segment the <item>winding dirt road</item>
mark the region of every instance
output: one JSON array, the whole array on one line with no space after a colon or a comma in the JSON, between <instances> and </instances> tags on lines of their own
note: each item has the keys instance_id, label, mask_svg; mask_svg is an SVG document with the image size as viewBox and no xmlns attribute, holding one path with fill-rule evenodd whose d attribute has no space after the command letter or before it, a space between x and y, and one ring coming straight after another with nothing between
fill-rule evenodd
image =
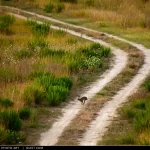
<instances>
[{"instance_id":1,"label":"winding dirt road","mask_svg":"<svg viewBox=\"0 0 150 150\"><path fill-rule=\"evenodd\" d=\"M117 114L116 110L125 102L126 102L128 97L135 92L140 85L150 72L150 49L145 48L143 45L137 44L121 38L105 33L106 36L128 43L135 47L143 52L145 56L145 60L143 65L136 76L134 76L132 80L112 98L112 100L106 103L103 108L101 108L96 119L92 121L89 127L86 131L81 139L79 139L80 143L80 145L96 145L96 143L99 137L103 138L102 137L105 132L110 124L113 117ZM127 63L127 54L119 49L117 49L114 47L98 39L95 39L74 31L54 26L50 26L55 29L60 29L64 30L73 35L81 37L94 42L97 42L103 45L111 48L115 56L114 61L114 63L111 69L106 71L97 81L92 84L90 89L84 93L82 94L88 96L90 100L95 94L101 90L115 77L121 72L126 65ZM39 144L44 146L44 145L48 146L49 145L55 145L66 126L68 126L71 121L84 106L79 103L75 99L64 108L62 116L57 120L49 130L41 135L41 140L40 138ZM96 32L98 32L97 31L78 26L72 25L59 21L55 19L36 14L34 13L24 11L22 12L32 15L36 15L37 18L43 18L43 19L52 21L60 23L64 25L67 25L71 27L83 29L87 31ZM27 19L27 18L19 15L15 15L15 16L23 19ZM17 9L13 7L19 12L23 11L21 10ZM10 10L10 7L6 7L9 8Z\"/></svg>"}]
</instances>

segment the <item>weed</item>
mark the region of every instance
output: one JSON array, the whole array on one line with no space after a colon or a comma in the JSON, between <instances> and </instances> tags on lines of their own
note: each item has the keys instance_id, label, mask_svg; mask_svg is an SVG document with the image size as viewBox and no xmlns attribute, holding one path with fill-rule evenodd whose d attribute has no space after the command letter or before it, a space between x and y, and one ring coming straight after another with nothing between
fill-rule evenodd
<instances>
[{"instance_id":1,"label":"weed","mask_svg":"<svg viewBox=\"0 0 150 150\"><path fill-rule=\"evenodd\" d=\"M5 111L1 112L0 117L1 117L2 125L6 128L4 129L8 129L12 131L19 131L21 128L21 124L22 124L18 114L16 111L12 110L3 110Z\"/></svg>"},{"instance_id":2,"label":"weed","mask_svg":"<svg viewBox=\"0 0 150 150\"><path fill-rule=\"evenodd\" d=\"M19 113L19 117L22 119L28 119L30 117L31 113L31 112L30 108L26 107L21 109L20 109L18 113Z\"/></svg>"},{"instance_id":3,"label":"weed","mask_svg":"<svg viewBox=\"0 0 150 150\"><path fill-rule=\"evenodd\" d=\"M5 107L9 107L13 106L14 102L13 102L7 98L0 98L0 104Z\"/></svg>"}]
</instances>

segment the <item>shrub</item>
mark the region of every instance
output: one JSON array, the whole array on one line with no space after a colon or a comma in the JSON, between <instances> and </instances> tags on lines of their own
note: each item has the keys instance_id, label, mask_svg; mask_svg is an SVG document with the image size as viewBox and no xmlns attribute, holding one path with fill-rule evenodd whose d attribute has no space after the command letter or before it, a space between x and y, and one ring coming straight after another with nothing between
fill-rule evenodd
<instances>
[{"instance_id":1,"label":"shrub","mask_svg":"<svg viewBox=\"0 0 150 150\"><path fill-rule=\"evenodd\" d=\"M41 24L36 23L38 24L35 24L32 28L32 32L35 36L39 38L39 37L44 36L44 37L48 36L50 28L49 24L45 23Z\"/></svg>"},{"instance_id":2,"label":"shrub","mask_svg":"<svg viewBox=\"0 0 150 150\"><path fill-rule=\"evenodd\" d=\"M150 126L150 110L148 109L146 110L141 110L137 112L136 111L134 122L134 129L138 132L142 131L143 130L148 129Z\"/></svg>"},{"instance_id":3,"label":"shrub","mask_svg":"<svg viewBox=\"0 0 150 150\"><path fill-rule=\"evenodd\" d=\"M62 86L56 86L58 85L54 86L50 86L47 91L46 94L46 102L50 107L50 105L55 106L59 105L59 104L67 98L68 94L68 89Z\"/></svg>"},{"instance_id":4,"label":"shrub","mask_svg":"<svg viewBox=\"0 0 150 150\"><path fill-rule=\"evenodd\" d=\"M98 69L96 68L102 68L102 63L100 59L97 57L93 56L89 58L84 61L84 67L90 70L90 71L94 71Z\"/></svg>"},{"instance_id":5,"label":"shrub","mask_svg":"<svg viewBox=\"0 0 150 150\"><path fill-rule=\"evenodd\" d=\"M21 128L21 121L17 112L13 110L3 110L5 111L1 112L1 116L0 117L1 117L2 125L4 125L5 129L8 129L12 131L19 131Z\"/></svg>"},{"instance_id":6,"label":"shrub","mask_svg":"<svg viewBox=\"0 0 150 150\"><path fill-rule=\"evenodd\" d=\"M25 49L21 49L21 50L15 52L15 56L19 59L26 58L28 58L32 56L32 52Z\"/></svg>"},{"instance_id":7,"label":"shrub","mask_svg":"<svg viewBox=\"0 0 150 150\"><path fill-rule=\"evenodd\" d=\"M17 144L24 141L25 139L26 138L24 133L22 132L17 132L9 130L6 130L5 133L5 138L6 136L5 143L6 144L12 144L10 145L14 144Z\"/></svg>"},{"instance_id":8,"label":"shrub","mask_svg":"<svg viewBox=\"0 0 150 150\"><path fill-rule=\"evenodd\" d=\"M65 101L68 95L69 91L69 89L71 89L73 83L72 83L71 79L67 78L68 77L63 77L57 78L52 74L46 74L41 76L40 76L34 80L35 84L37 84L43 88L45 92L44 95L45 100L44 98L46 104L50 106L50 105L54 106L58 105L63 101Z\"/></svg>"},{"instance_id":9,"label":"shrub","mask_svg":"<svg viewBox=\"0 0 150 150\"><path fill-rule=\"evenodd\" d=\"M126 135L120 138L120 144L135 144L135 139L133 135L127 134L129 135Z\"/></svg>"},{"instance_id":10,"label":"shrub","mask_svg":"<svg viewBox=\"0 0 150 150\"><path fill-rule=\"evenodd\" d=\"M149 80L145 82L145 85L144 85L147 90L150 91L150 80Z\"/></svg>"},{"instance_id":11,"label":"shrub","mask_svg":"<svg viewBox=\"0 0 150 150\"><path fill-rule=\"evenodd\" d=\"M146 109L146 101L142 100L137 100L133 103L133 107L139 109Z\"/></svg>"},{"instance_id":12,"label":"shrub","mask_svg":"<svg viewBox=\"0 0 150 150\"><path fill-rule=\"evenodd\" d=\"M66 6L62 3L58 3L55 10L56 10L57 13L59 13L63 11L65 7Z\"/></svg>"},{"instance_id":13,"label":"shrub","mask_svg":"<svg viewBox=\"0 0 150 150\"><path fill-rule=\"evenodd\" d=\"M28 42L28 47L30 51L31 49L31 52L36 52L36 51L39 47L40 49L47 48L48 47L48 43L43 40L34 40L36 41L32 41Z\"/></svg>"},{"instance_id":14,"label":"shrub","mask_svg":"<svg viewBox=\"0 0 150 150\"><path fill-rule=\"evenodd\" d=\"M0 126L0 143L1 145L5 143L6 138L5 133L5 129L4 128Z\"/></svg>"},{"instance_id":15,"label":"shrub","mask_svg":"<svg viewBox=\"0 0 150 150\"><path fill-rule=\"evenodd\" d=\"M65 54L64 50L59 49L61 50L55 50L47 48L43 49L39 52L40 57L51 56L57 56L62 57L64 54L65 56Z\"/></svg>"},{"instance_id":16,"label":"shrub","mask_svg":"<svg viewBox=\"0 0 150 150\"><path fill-rule=\"evenodd\" d=\"M44 98L44 93L43 89L37 86L32 85L27 87L26 87L24 91L24 99L27 105L30 106L34 106L36 104L40 104Z\"/></svg>"},{"instance_id":17,"label":"shrub","mask_svg":"<svg viewBox=\"0 0 150 150\"><path fill-rule=\"evenodd\" d=\"M110 54L111 51L110 48L102 48L101 53L102 57L106 57L107 58Z\"/></svg>"},{"instance_id":18,"label":"shrub","mask_svg":"<svg viewBox=\"0 0 150 150\"><path fill-rule=\"evenodd\" d=\"M31 27L33 35L39 38L42 36L45 37L49 34L50 26L50 24L48 23L44 23L40 24L36 22L38 21L31 20L27 20L26 25L29 25L27 26Z\"/></svg>"},{"instance_id":19,"label":"shrub","mask_svg":"<svg viewBox=\"0 0 150 150\"><path fill-rule=\"evenodd\" d=\"M2 16L4 15L0 16L0 31L1 33L5 33L8 34L10 32L9 27L14 23L15 19L13 16L7 15Z\"/></svg>"},{"instance_id":20,"label":"shrub","mask_svg":"<svg viewBox=\"0 0 150 150\"><path fill-rule=\"evenodd\" d=\"M1 98L0 100L0 104L5 107L10 107L15 103L13 102L7 98Z\"/></svg>"},{"instance_id":21,"label":"shrub","mask_svg":"<svg viewBox=\"0 0 150 150\"><path fill-rule=\"evenodd\" d=\"M44 10L46 13L51 13L53 11L54 7L55 6L51 3L49 3L45 5Z\"/></svg>"},{"instance_id":22,"label":"shrub","mask_svg":"<svg viewBox=\"0 0 150 150\"><path fill-rule=\"evenodd\" d=\"M31 112L30 108L26 107L19 110L19 117L22 119L28 119L30 117L31 113Z\"/></svg>"},{"instance_id":23,"label":"shrub","mask_svg":"<svg viewBox=\"0 0 150 150\"><path fill-rule=\"evenodd\" d=\"M57 79L56 79L54 83L56 85L60 85L65 87L66 88L71 89L73 85L73 83L71 79L67 77L61 77Z\"/></svg>"}]
</instances>

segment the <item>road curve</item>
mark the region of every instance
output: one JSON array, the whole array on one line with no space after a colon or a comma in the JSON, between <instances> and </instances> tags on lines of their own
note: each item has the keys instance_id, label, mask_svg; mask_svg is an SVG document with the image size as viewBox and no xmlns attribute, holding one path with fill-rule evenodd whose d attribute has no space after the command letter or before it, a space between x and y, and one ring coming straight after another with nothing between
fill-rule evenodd
<instances>
[{"instance_id":1,"label":"road curve","mask_svg":"<svg viewBox=\"0 0 150 150\"><path fill-rule=\"evenodd\" d=\"M127 58L127 53L121 50L114 47L113 46L98 39L95 39L86 35L80 33L67 29L54 26L51 25L51 28L58 30L63 30L73 35L80 37L82 36L82 38L95 42L100 43L100 44L111 48L114 55L114 61L112 65L110 70L107 70L102 76L101 75L97 81L96 81L91 85L90 86L89 90L85 91L86 92L82 94L87 96L89 100L86 104L89 102L92 97L106 86L107 84L108 83L120 73L125 67L126 66L128 57ZM64 108L62 112L63 112L62 116L59 118L57 120L47 132L41 134L41 138L39 142L39 145L47 146L50 145L54 145L57 143L58 139L61 135L64 129L69 125L71 121L84 106L79 103L75 98L72 102L71 102ZM13 15L18 18L26 20L27 18L23 16L16 14L10 13ZM40 23L43 23L39 21L37 21Z\"/></svg>"},{"instance_id":2,"label":"road curve","mask_svg":"<svg viewBox=\"0 0 150 150\"><path fill-rule=\"evenodd\" d=\"M79 139L80 143L80 145L96 145L98 138L102 138L103 134L105 133L106 129L115 115L117 114L117 108L118 108L125 102L126 102L128 97L135 92L140 85L150 72L150 49L145 48L143 45L135 43L119 37L105 33L106 36L122 41L131 45L135 47L143 52L145 56L145 60L143 65L141 69L139 70L137 75L121 90L113 97L111 101L107 102L101 110L99 111L98 116L95 120L92 121L89 127L81 139ZM57 122L55 122L52 128L47 132L42 134L41 138L40 145L54 145L57 141L58 138L61 134L63 130L56 135L55 139L52 140L53 142L50 141L50 139L46 140L45 137L53 138L54 137L48 134L57 134L59 128L64 129L66 126L66 121L67 123L68 125L72 119L68 121L68 119L64 120L65 124L63 124L63 119L65 119L65 115L67 114L70 116L74 116L77 114L80 109L82 109L80 105L76 104L74 104L74 100L72 104L71 102L64 110L63 117L59 118ZM80 26L71 25L58 20L40 15L33 13L35 15L38 17L42 18L59 23L72 27L86 30L87 31L102 33L94 30L85 28ZM116 52L121 54L121 52L117 50L113 50L114 53L116 58L114 65L111 70L107 71L105 74L104 78L100 78L99 80L99 84L101 84L105 81L105 77L107 74L111 74L110 71L116 67L117 54L116 56ZM100 40L94 39L85 35L81 35L80 33L74 33L79 34L75 36L81 36L89 40L94 40L94 42L100 42ZM85 93L87 95L92 97L89 98L92 98L96 93L91 94L90 92L94 90L90 90ZM119 62L118 68L121 69L122 64L123 60L122 62ZM96 83L92 85L93 89L97 89L97 87ZM109 45L101 41L103 45L107 46ZM55 133L53 133L53 129L57 129ZM71 30L67 30L70 34L72 32ZM103 87L99 87L99 92ZM126 55L124 52L124 58L125 60ZM105 82L104 86L109 82L109 80L107 83ZM72 113L72 106L74 110ZM123 64L124 68L126 63ZM62 121L62 122L59 123L58 121ZM70 111L70 115L69 114L69 109ZM31 12L26 12L30 13L31 15ZM111 48L114 49L114 47ZM71 114L74 113L76 114Z\"/></svg>"}]
</instances>

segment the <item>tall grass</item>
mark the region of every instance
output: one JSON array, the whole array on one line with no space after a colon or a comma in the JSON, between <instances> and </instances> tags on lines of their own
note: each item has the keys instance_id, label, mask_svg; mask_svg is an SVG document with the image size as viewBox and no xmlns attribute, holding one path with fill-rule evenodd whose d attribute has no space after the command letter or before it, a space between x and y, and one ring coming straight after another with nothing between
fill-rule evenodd
<instances>
[{"instance_id":1,"label":"tall grass","mask_svg":"<svg viewBox=\"0 0 150 150\"><path fill-rule=\"evenodd\" d=\"M65 101L73 84L71 79L70 79L66 77L61 77L57 78L53 75L48 73L37 73L34 75L32 75L33 82L33 86L27 87L24 92L24 96L26 103L30 106L37 104L45 104L49 106L59 105L61 102ZM37 86L34 86L35 85ZM41 88L38 88L39 87Z\"/></svg>"},{"instance_id":2,"label":"tall grass","mask_svg":"<svg viewBox=\"0 0 150 150\"><path fill-rule=\"evenodd\" d=\"M139 144L141 145L146 144L146 145L150 143L149 138L149 137L146 132L149 132L150 126L150 103L149 98L150 100L150 95L149 91L145 94L147 95L143 98L141 98L137 99L137 98L132 101L130 105L128 105L122 109L123 111L124 116L128 118L132 124L132 125L133 134L135 134L137 137L135 141L133 140L133 136L131 138L123 136L121 140L124 144ZM143 84L145 87L145 91L147 88L147 84L149 80L146 80L144 84ZM141 137L142 135L142 139Z\"/></svg>"},{"instance_id":3,"label":"tall grass","mask_svg":"<svg viewBox=\"0 0 150 150\"><path fill-rule=\"evenodd\" d=\"M9 34L10 32L10 26L14 23L15 19L13 16L7 15L0 15L0 32L3 33Z\"/></svg>"}]
</instances>

